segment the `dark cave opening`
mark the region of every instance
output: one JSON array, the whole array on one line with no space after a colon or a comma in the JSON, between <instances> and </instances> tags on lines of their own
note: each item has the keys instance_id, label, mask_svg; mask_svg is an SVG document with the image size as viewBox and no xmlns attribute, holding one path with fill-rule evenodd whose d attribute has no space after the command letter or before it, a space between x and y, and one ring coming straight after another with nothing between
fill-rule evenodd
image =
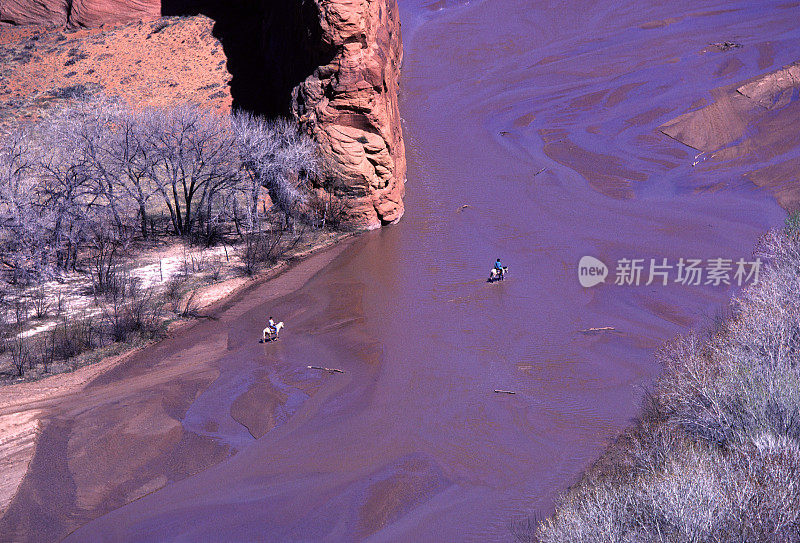
<instances>
[{"instance_id":1,"label":"dark cave opening","mask_svg":"<svg viewBox=\"0 0 800 543\"><path fill-rule=\"evenodd\" d=\"M214 20L213 34L221 43L227 58L227 67L232 77L230 85L234 109L239 109L270 117L291 115L291 90L313 73L315 68L328 63L333 53L323 42L318 9L315 3L308 0L275 0L271 1L245 0L162 0L162 16L191 16L203 14Z\"/></svg>"}]
</instances>

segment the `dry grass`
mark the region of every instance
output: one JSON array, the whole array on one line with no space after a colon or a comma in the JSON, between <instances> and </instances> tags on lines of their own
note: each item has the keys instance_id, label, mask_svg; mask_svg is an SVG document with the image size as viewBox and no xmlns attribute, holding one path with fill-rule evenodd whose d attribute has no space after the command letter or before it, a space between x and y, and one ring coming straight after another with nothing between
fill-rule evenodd
<instances>
[{"instance_id":1,"label":"dry grass","mask_svg":"<svg viewBox=\"0 0 800 543\"><path fill-rule=\"evenodd\" d=\"M518 539L551 543L667 541L674 542L788 542L800 539L800 338L800 234L790 225L789 229L772 231L761 240L759 256L768 262L758 282L732 301L727 316L704 334L690 334L666 345L658 355L666 371L645 402L641 416L559 500L553 516L515 533Z\"/></svg>"}]
</instances>

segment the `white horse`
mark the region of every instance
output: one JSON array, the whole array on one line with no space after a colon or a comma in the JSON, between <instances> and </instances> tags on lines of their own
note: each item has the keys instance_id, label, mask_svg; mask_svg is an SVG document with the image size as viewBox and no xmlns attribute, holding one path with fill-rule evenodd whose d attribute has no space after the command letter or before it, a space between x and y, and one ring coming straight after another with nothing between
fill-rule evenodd
<instances>
[{"instance_id":1,"label":"white horse","mask_svg":"<svg viewBox=\"0 0 800 543\"><path fill-rule=\"evenodd\" d=\"M508 268L504 266L501 271L494 267L491 269L489 278L486 280L491 283L498 280L504 280L505 276L508 272Z\"/></svg>"},{"instance_id":2,"label":"white horse","mask_svg":"<svg viewBox=\"0 0 800 543\"><path fill-rule=\"evenodd\" d=\"M284 322L282 321L275 324L274 330L269 325L264 329L262 333L262 342L277 340L280 331L284 326Z\"/></svg>"}]
</instances>

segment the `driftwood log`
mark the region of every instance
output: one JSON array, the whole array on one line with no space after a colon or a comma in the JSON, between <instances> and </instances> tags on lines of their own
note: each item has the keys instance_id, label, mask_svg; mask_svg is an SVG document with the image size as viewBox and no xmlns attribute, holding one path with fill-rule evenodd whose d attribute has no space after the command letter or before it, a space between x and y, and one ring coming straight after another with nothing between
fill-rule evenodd
<instances>
[{"instance_id":1,"label":"driftwood log","mask_svg":"<svg viewBox=\"0 0 800 543\"><path fill-rule=\"evenodd\" d=\"M345 371L341 369L335 368L330 368L318 366L308 365L307 368L309 369L313 369L327 371L331 373L345 373Z\"/></svg>"}]
</instances>

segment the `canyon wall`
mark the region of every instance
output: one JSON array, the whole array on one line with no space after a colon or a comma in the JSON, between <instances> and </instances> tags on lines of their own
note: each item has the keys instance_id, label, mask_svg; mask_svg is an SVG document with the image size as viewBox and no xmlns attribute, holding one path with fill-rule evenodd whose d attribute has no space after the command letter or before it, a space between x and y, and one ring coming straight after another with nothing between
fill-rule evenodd
<instances>
[{"instance_id":1,"label":"canyon wall","mask_svg":"<svg viewBox=\"0 0 800 543\"><path fill-rule=\"evenodd\" d=\"M105 24L121 23L137 20L148 20L161 17L161 0L0 0L0 21L17 25L38 25L60 27L96 27Z\"/></svg>"},{"instance_id":2,"label":"canyon wall","mask_svg":"<svg viewBox=\"0 0 800 543\"><path fill-rule=\"evenodd\" d=\"M396 0L358 1L316 0L321 32L312 36L311 50L328 51L329 62L317 67L312 74L292 91L292 107L295 115L314 135L327 159L326 168L342 183L332 189L333 194L345 204L349 221L369 229L398 220L402 216L405 173L405 154L397 98L402 49L399 15Z\"/></svg>"},{"instance_id":3,"label":"canyon wall","mask_svg":"<svg viewBox=\"0 0 800 543\"><path fill-rule=\"evenodd\" d=\"M206 15L214 20L214 34L222 44L231 78L230 91L234 106L270 116L294 116L319 143L324 157L324 180L314 188L330 203L342 210L344 222L357 228L374 228L397 221L402 215L406 163L397 99L402 46L397 0L289 0L269 3L251 0L230 3L223 0L0 0L0 21L15 24L78 28L158 18L162 15Z\"/></svg>"}]
</instances>

